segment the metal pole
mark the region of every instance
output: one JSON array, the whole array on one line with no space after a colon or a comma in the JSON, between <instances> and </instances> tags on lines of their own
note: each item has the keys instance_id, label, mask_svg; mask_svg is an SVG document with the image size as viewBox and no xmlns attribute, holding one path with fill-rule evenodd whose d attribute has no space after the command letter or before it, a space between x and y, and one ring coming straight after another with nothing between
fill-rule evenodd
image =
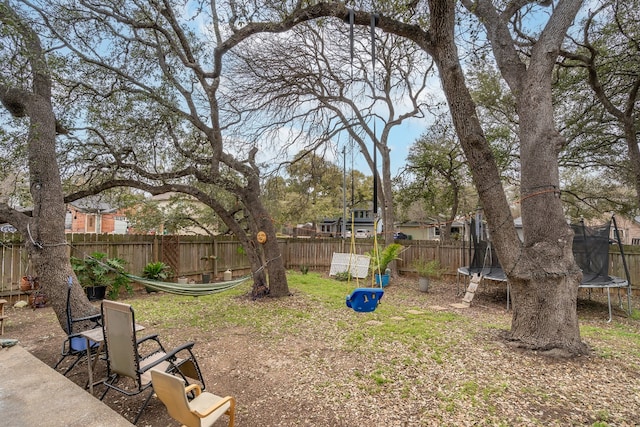
<instances>
[{"instance_id":1,"label":"metal pole","mask_svg":"<svg viewBox=\"0 0 640 427\"><path fill-rule=\"evenodd\" d=\"M627 280L628 290L627 288L628 311L629 316L632 314L631 303L631 295L632 287L630 275L626 261L624 253L623 246L619 234L616 220L614 215L612 215L612 219L614 227L616 238L619 248L625 273Z\"/></svg>"},{"instance_id":2,"label":"metal pole","mask_svg":"<svg viewBox=\"0 0 640 427\"><path fill-rule=\"evenodd\" d=\"M346 145L343 149L343 211L341 229L341 235L343 239L346 237L346 214L347 210L346 203L346 189L347 191L346 182Z\"/></svg>"}]
</instances>

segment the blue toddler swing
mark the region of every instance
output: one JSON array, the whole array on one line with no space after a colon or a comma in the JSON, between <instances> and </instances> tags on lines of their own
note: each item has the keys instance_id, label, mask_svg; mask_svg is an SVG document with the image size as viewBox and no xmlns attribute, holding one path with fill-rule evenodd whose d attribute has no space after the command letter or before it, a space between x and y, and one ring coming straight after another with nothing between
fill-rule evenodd
<instances>
[{"instance_id":1,"label":"blue toddler swing","mask_svg":"<svg viewBox=\"0 0 640 427\"><path fill-rule=\"evenodd\" d=\"M376 309L384 293L383 287L377 288L363 288L355 288L350 295L346 296L346 306L357 312L371 312ZM372 65L375 70L375 27L378 16L374 13L371 20L371 33ZM354 11L349 8L349 14L347 18L350 25L351 50L352 68L353 66L353 39ZM377 211L377 181L374 172L373 204L375 214ZM376 163L376 149L374 144L373 153L374 151L374 166ZM354 238L354 232L351 236L352 242L352 250L355 245ZM374 227L374 237L377 233L377 224ZM374 238L374 247L377 248L377 238ZM353 216L352 218L352 231L353 229ZM374 122L374 134L375 132L375 120ZM373 169L377 172L377 167Z\"/></svg>"},{"instance_id":2,"label":"blue toddler swing","mask_svg":"<svg viewBox=\"0 0 640 427\"><path fill-rule=\"evenodd\" d=\"M381 286L377 288L371 287L362 287L354 289L350 295L346 296L346 306L357 312L370 312L375 310L384 294L384 291L382 287L382 283L380 282ZM377 248L377 238L374 238L374 247ZM376 252L375 256L379 256Z\"/></svg>"},{"instance_id":3,"label":"blue toddler swing","mask_svg":"<svg viewBox=\"0 0 640 427\"><path fill-rule=\"evenodd\" d=\"M346 297L346 306L357 312L369 312L373 311L377 308L378 304L384 293L383 288L355 288L351 294Z\"/></svg>"},{"instance_id":4,"label":"blue toddler swing","mask_svg":"<svg viewBox=\"0 0 640 427\"><path fill-rule=\"evenodd\" d=\"M361 287L354 289L350 295L346 296L346 306L357 312L371 312L375 310L384 294L384 291L382 287L382 282L380 281L380 287ZM379 257L377 250L377 232L374 236L374 256ZM352 252L355 245L353 232L352 235ZM377 229L377 219L374 223L374 229Z\"/></svg>"}]
</instances>

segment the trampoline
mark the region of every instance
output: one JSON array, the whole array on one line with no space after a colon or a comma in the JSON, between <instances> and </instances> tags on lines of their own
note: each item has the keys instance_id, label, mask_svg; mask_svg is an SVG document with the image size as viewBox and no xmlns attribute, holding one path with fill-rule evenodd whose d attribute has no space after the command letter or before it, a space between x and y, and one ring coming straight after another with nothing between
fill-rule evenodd
<instances>
[{"instance_id":1,"label":"trampoline","mask_svg":"<svg viewBox=\"0 0 640 427\"><path fill-rule=\"evenodd\" d=\"M622 298L620 291L625 287L627 291L627 313L631 314L631 285L623 249L614 216L610 221L602 225L592 226L586 226L583 221L571 225L574 232L573 247L574 257L584 276L578 288L584 288L589 290L589 296L591 296L591 290L597 288L606 289L609 318L608 322L612 321L611 288L618 288L619 307L623 308ZM621 253L626 279L609 275L609 248L612 243L618 245ZM613 223L615 239L610 239L612 222Z\"/></svg>"},{"instance_id":2,"label":"trampoline","mask_svg":"<svg viewBox=\"0 0 640 427\"><path fill-rule=\"evenodd\" d=\"M486 280L506 283L507 291L507 311L510 307L510 287L506 275L501 266L497 256L494 252L489 239L484 237L483 224L473 219L470 221L470 230L471 230L468 249L470 262L468 266L460 267L457 270L457 291L458 295L462 294L460 287L461 277L465 290L469 283L470 277L476 274L480 275L481 283Z\"/></svg>"},{"instance_id":3,"label":"trampoline","mask_svg":"<svg viewBox=\"0 0 640 427\"><path fill-rule=\"evenodd\" d=\"M578 288L589 289L589 297L592 289L606 289L609 323L612 319L611 289L618 289L619 307L624 308L620 291L626 288L627 298L627 314L631 315L631 283L622 244L620 240L614 216L610 221L602 225L592 226L586 226L583 221L571 225L574 232L573 247L574 258L583 273L583 278ZM477 225L472 218L469 246L469 257L471 261L469 266L457 268L457 290L460 295L460 280L462 276L465 289L471 276L478 273L482 280L489 280L501 282L506 282L507 292L507 311L510 305L510 288L509 283L496 255L493 251L489 240L483 237L482 225ZM626 278L609 275L609 250L611 244L617 244L619 248ZM609 238L613 224L615 239Z\"/></svg>"}]
</instances>

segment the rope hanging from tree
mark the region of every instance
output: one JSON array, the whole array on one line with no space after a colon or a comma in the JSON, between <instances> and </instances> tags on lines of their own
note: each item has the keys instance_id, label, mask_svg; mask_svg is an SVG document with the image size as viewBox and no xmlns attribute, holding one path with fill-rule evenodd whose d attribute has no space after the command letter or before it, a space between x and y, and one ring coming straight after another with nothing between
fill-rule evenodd
<instances>
[{"instance_id":1,"label":"rope hanging from tree","mask_svg":"<svg viewBox=\"0 0 640 427\"><path fill-rule=\"evenodd\" d=\"M357 288L353 290L351 294L347 296L345 301L347 306L357 312L370 312L376 309L384 293L381 281L379 288ZM375 117L374 120L373 158L374 168L373 207L375 219L374 222L374 256L379 257L377 245L377 163L375 136L376 132ZM374 87L374 104L375 102L375 28L378 18L378 14L372 14L371 19L371 55L372 59L373 75L372 79ZM353 73L354 20L354 13L353 9L349 9L350 39L350 48L352 75ZM351 254L355 253L355 238L353 213L352 212L351 237ZM349 272L351 267L349 264L348 270Z\"/></svg>"}]
</instances>

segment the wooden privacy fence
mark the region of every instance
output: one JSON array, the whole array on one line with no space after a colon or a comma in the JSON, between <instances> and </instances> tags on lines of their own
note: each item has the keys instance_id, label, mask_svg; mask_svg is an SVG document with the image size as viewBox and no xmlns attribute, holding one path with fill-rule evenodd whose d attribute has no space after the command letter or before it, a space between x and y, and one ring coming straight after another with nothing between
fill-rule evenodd
<instances>
[{"instance_id":1,"label":"wooden privacy fence","mask_svg":"<svg viewBox=\"0 0 640 427\"><path fill-rule=\"evenodd\" d=\"M184 276L197 280L202 280L202 274L220 278L227 268L240 274L249 271L247 259L238 242L230 238L213 239L205 236L167 236L71 234L67 238L69 255L81 258L89 256L95 252L105 253L110 258L117 257L126 261L125 271L140 276L144 268L150 262L163 261L172 267L175 277ZM0 295L18 294L21 276L36 274L29 262L23 242L10 240L5 236L0 242Z\"/></svg>"},{"instance_id":2,"label":"wooden privacy fence","mask_svg":"<svg viewBox=\"0 0 640 427\"><path fill-rule=\"evenodd\" d=\"M118 257L126 260L126 271L139 276L148 262L161 261L171 265L176 277L185 276L197 281L222 279L224 271L231 270L234 276L240 276L250 272L247 258L239 242L229 237L185 236L112 235L75 234L67 236L69 255L81 258L96 252L106 253L108 257ZM297 270L305 268L312 270L328 272L334 252L363 254L373 248L373 239L355 239L353 246L351 240L295 238L279 240L285 268ZM437 259L450 275L455 275L458 267L468 265L470 257L469 249L460 242L441 244L437 241L404 240L400 242L405 248L397 264L400 273L410 274L414 272L412 262L416 259ZM0 242L0 296L19 293L20 277L30 274L34 274L22 242L10 240L16 235L5 235ZM625 256L633 284L640 283L640 254L632 253ZM610 255L610 275L625 277L622 260L619 252L613 251Z\"/></svg>"}]
</instances>

